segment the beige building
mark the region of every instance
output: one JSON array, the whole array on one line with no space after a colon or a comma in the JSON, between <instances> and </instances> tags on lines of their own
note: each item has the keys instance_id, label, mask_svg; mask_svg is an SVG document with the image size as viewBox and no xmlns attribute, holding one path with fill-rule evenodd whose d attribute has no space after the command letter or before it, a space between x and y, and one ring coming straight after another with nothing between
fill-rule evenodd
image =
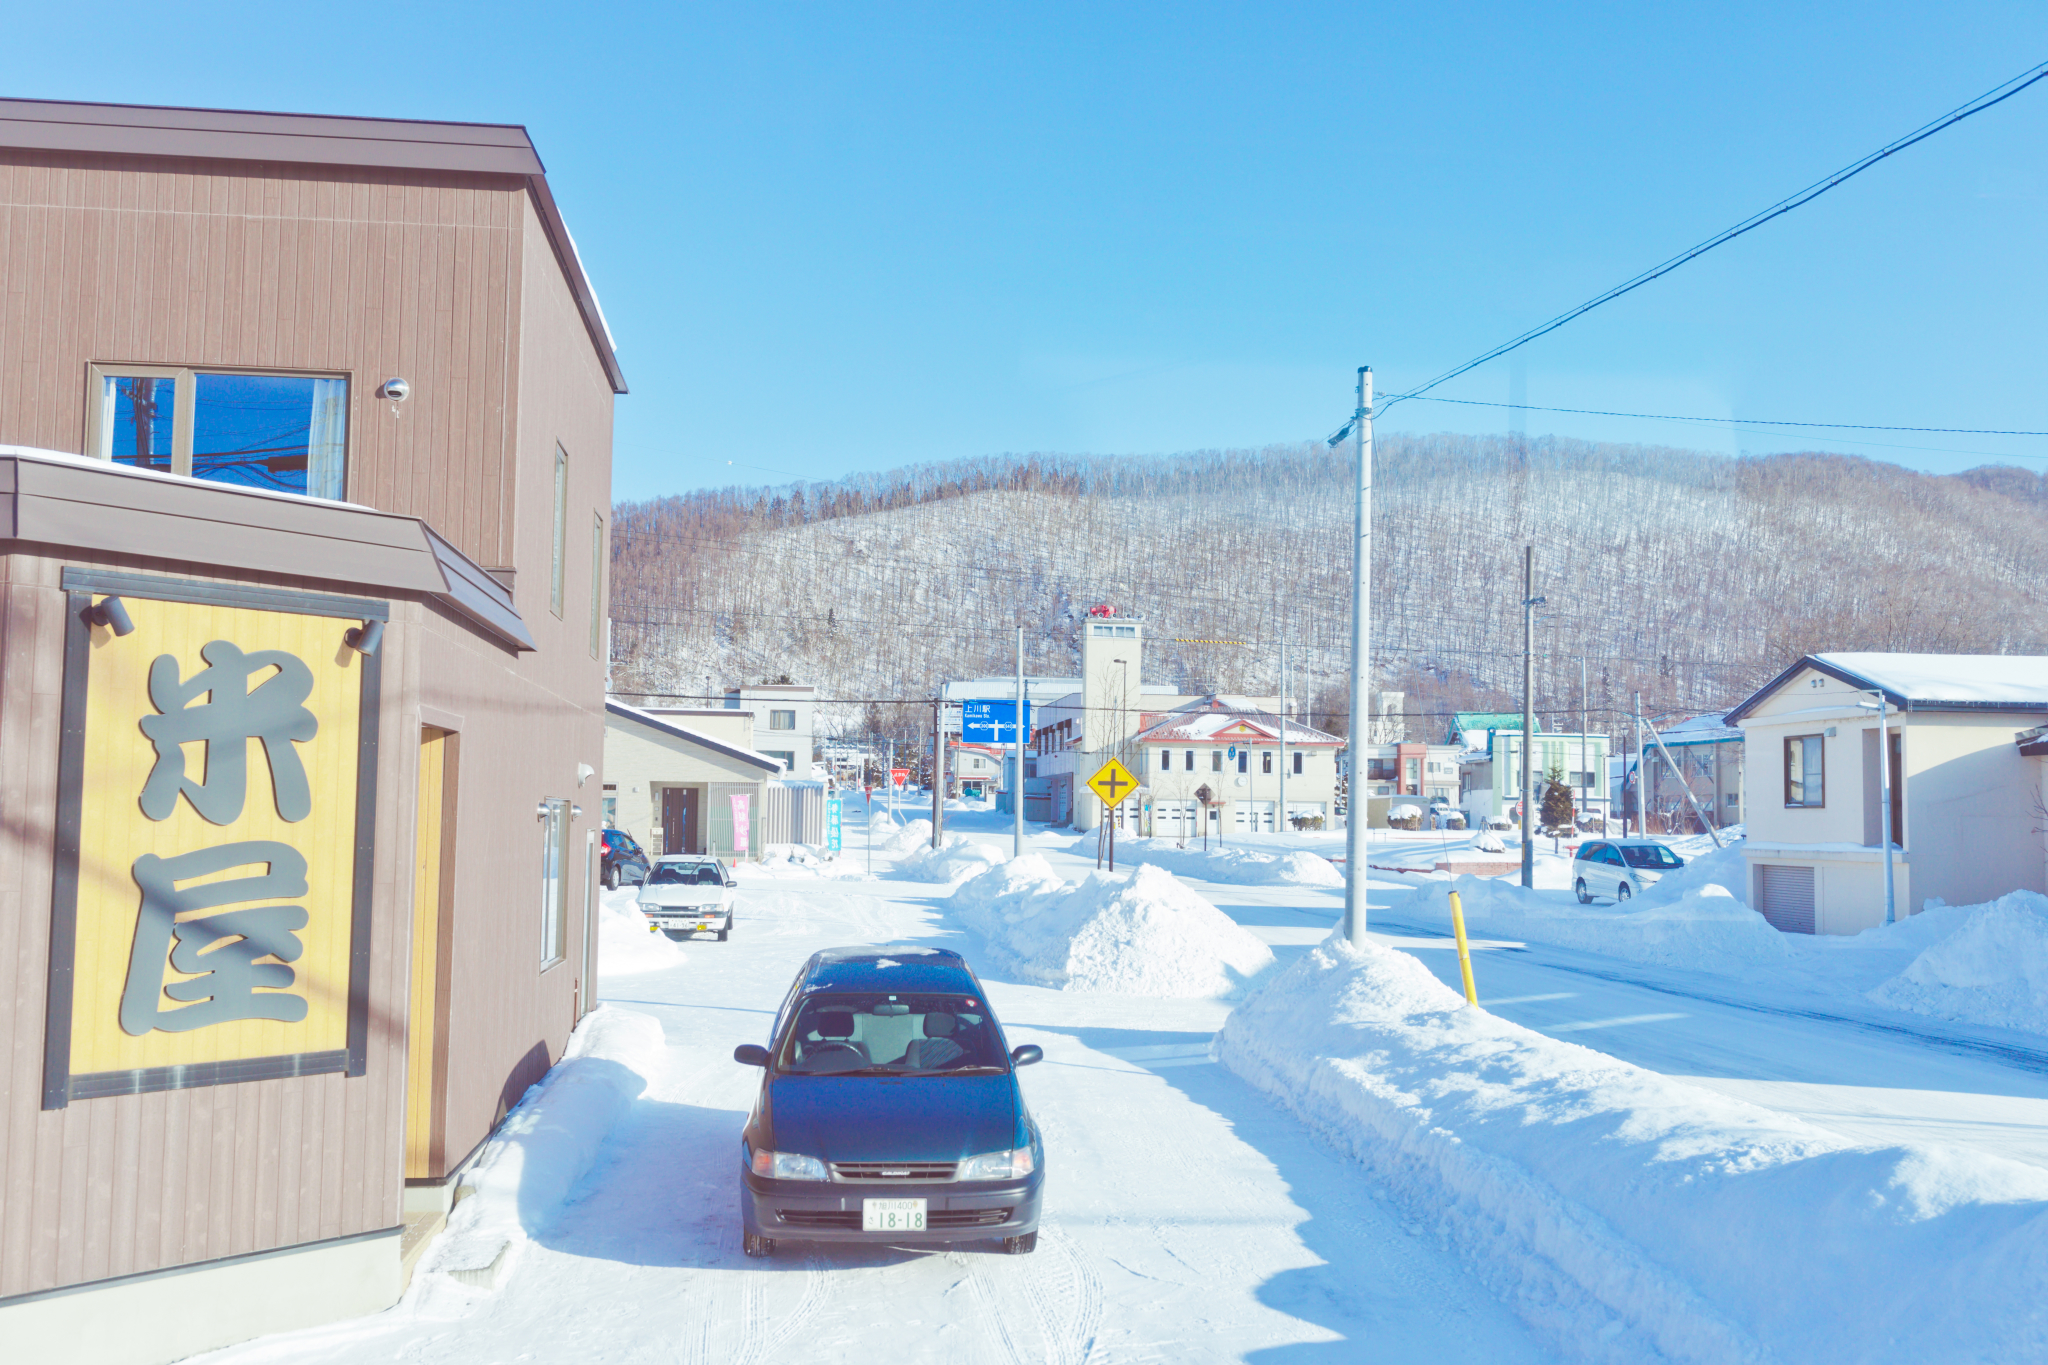
<instances>
[{"instance_id":1,"label":"beige building","mask_svg":"<svg viewBox=\"0 0 2048 1365\"><path fill-rule=\"evenodd\" d=\"M759 858L767 841L767 783L781 772L781 763L748 747L736 735L742 731L751 739L751 718L741 711L655 714L608 699L605 736L605 813L608 823L632 836L653 857L666 853L709 853L725 858ZM721 735L698 723L700 717L723 721L730 733Z\"/></svg>"},{"instance_id":2,"label":"beige building","mask_svg":"<svg viewBox=\"0 0 2048 1365\"><path fill-rule=\"evenodd\" d=\"M2048 657L1837 653L1804 657L1726 716L1743 731L1751 903L1779 928L1793 932L1852 934L1885 921L1880 748L1889 752L1895 907L1898 918L1918 912L1930 898L1953 904L1976 904L2015 889L2048 890L2038 807L2043 794L2041 765L2015 744L2015 732L2048 723ZM1878 694L1889 709L1888 735L1879 739Z\"/></svg>"},{"instance_id":3,"label":"beige building","mask_svg":"<svg viewBox=\"0 0 2048 1365\"><path fill-rule=\"evenodd\" d=\"M1291 721L1285 724L1286 748L1281 750L1281 718L1238 699L1211 696L1194 701L1165 714L1150 715L1135 742L1145 833L1166 837L1200 837L1206 820L1208 836L1275 832L1284 773L1286 818L1304 828L1333 828L1338 755L1346 743L1340 738ZM1206 810L1198 795L1206 788L1209 794Z\"/></svg>"}]
</instances>

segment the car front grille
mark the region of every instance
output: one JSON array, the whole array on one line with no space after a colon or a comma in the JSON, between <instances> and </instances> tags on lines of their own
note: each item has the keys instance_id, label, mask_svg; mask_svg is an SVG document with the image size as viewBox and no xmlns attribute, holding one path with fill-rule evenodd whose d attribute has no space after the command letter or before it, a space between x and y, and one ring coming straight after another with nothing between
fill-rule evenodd
<instances>
[{"instance_id":1,"label":"car front grille","mask_svg":"<svg viewBox=\"0 0 2048 1365\"><path fill-rule=\"evenodd\" d=\"M920 1183L951 1182L955 1177L957 1162L834 1162L830 1167L833 1179L840 1182L875 1183L915 1182Z\"/></svg>"},{"instance_id":2,"label":"car front grille","mask_svg":"<svg viewBox=\"0 0 2048 1365\"><path fill-rule=\"evenodd\" d=\"M929 1210L926 1216L927 1230L991 1226L999 1226L1009 1221L1014 1211L1009 1207L983 1209ZM777 1215L780 1222L789 1227L858 1230L862 1223L861 1211L781 1210Z\"/></svg>"}]
</instances>

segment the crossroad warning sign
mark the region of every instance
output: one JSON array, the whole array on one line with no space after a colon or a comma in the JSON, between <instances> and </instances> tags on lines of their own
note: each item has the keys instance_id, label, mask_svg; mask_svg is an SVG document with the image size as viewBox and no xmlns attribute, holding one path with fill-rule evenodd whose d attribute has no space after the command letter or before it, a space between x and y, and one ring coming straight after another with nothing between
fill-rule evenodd
<instances>
[{"instance_id":1,"label":"crossroad warning sign","mask_svg":"<svg viewBox=\"0 0 2048 1365\"><path fill-rule=\"evenodd\" d=\"M1137 781L1122 763L1112 758L1088 780L1087 785L1103 802L1106 807L1115 808L1138 787Z\"/></svg>"}]
</instances>

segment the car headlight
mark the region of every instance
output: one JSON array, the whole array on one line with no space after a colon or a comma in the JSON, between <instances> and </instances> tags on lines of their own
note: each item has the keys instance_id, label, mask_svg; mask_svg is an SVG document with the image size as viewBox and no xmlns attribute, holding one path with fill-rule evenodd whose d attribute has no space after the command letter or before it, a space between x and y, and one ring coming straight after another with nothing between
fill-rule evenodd
<instances>
[{"instance_id":1,"label":"car headlight","mask_svg":"<svg viewBox=\"0 0 2048 1365\"><path fill-rule=\"evenodd\" d=\"M972 1156L961 1162L957 1170L956 1179L966 1181L1014 1179L1029 1175L1035 1168L1035 1160L1031 1148L1027 1147L1008 1151L1000 1151Z\"/></svg>"},{"instance_id":2,"label":"car headlight","mask_svg":"<svg viewBox=\"0 0 2048 1365\"><path fill-rule=\"evenodd\" d=\"M775 1179L824 1181L828 1178L823 1161L817 1158L800 1154L757 1149L752 1152L751 1169L755 1175Z\"/></svg>"}]
</instances>

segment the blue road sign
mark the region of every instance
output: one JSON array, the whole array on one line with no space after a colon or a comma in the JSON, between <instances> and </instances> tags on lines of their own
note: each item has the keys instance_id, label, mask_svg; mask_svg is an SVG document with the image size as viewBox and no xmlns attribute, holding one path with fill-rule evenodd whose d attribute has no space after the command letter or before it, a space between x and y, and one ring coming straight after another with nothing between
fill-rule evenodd
<instances>
[{"instance_id":1,"label":"blue road sign","mask_svg":"<svg viewBox=\"0 0 2048 1365\"><path fill-rule=\"evenodd\" d=\"M826 809L826 846L829 851L839 852L842 846L842 815L843 805L842 798L835 796L828 799Z\"/></svg>"},{"instance_id":2,"label":"blue road sign","mask_svg":"<svg viewBox=\"0 0 2048 1365\"><path fill-rule=\"evenodd\" d=\"M1017 736L1015 718L1017 703L1013 700L978 699L963 701L962 740L967 743L1007 745L1016 742ZM1031 713L1029 699L1024 702L1024 718L1025 738L1029 736Z\"/></svg>"}]
</instances>

